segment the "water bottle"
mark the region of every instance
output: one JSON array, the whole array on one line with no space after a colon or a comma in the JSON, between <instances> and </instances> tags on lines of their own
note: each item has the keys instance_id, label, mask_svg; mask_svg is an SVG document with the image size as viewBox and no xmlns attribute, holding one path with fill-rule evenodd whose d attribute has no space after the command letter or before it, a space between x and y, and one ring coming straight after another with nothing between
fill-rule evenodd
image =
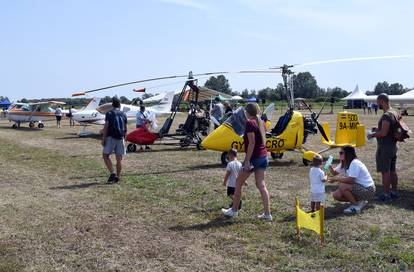
<instances>
[{"instance_id":1,"label":"water bottle","mask_svg":"<svg viewBox=\"0 0 414 272\"><path fill-rule=\"evenodd\" d=\"M330 166L332 165L333 159L334 159L332 155L331 154L328 158L328 159L324 166L324 170L327 171L328 171Z\"/></svg>"}]
</instances>

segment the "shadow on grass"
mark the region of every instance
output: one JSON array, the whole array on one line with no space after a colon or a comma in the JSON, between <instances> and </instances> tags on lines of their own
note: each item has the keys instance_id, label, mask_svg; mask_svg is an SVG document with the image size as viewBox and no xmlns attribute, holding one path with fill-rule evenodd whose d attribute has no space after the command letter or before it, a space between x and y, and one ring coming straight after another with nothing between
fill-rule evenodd
<instances>
[{"instance_id":1,"label":"shadow on grass","mask_svg":"<svg viewBox=\"0 0 414 272\"><path fill-rule=\"evenodd\" d=\"M101 183L96 182L92 182L90 183L72 184L68 185L52 187L48 188L51 190L66 190L83 189L93 187L104 187L112 185L114 185L115 184Z\"/></svg>"},{"instance_id":2,"label":"shadow on grass","mask_svg":"<svg viewBox=\"0 0 414 272\"><path fill-rule=\"evenodd\" d=\"M413 202L414 196L414 191L410 190L407 190L406 188L398 189L398 193L400 194L400 198L391 201L391 202L387 203L375 200L371 201L377 205L386 206L392 206L398 208L407 210L414 211L414 200ZM376 196L378 196L382 194L383 190L383 186L381 185L376 185Z\"/></svg>"},{"instance_id":3,"label":"shadow on grass","mask_svg":"<svg viewBox=\"0 0 414 272\"><path fill-rule=\"evenodd\" d=\"M95 139L99 140L103 138L102 137L100 134L96 133L92 133L89 135L84 136L80 137L79 137L77 133L71 133L67 136L63 137L58 137L55 139L62 140L69 140L83 138L88 138Z\"/></svg>"},{"instance_id":4,"label":"shadow on grass","mask_svg":"<svg viewBox=\"0 0 414 272\"><path fill-rule=\"evenodd\" d=\"M177 151L182 152L187 151L185 152L192 151L197 151L197 149L193 148L185 148L177 147L164 149L160 149L140 150L138 145L137 150L138 151L132 152L128 152L128 154L137 154L154 153L169 152L173 152ZM126 143L129 144L129 143L130 142Z\"/></svg>"},{"instance_id":5,"label":"shadow on grass","mask_svg":"<svg viewBox=\"0 0 414 272\"><path fill-rule=\"evenodd\" d=\"M281 167L290 166L295 164L297 163L293 160L285 161L287 160L273 160L269 161L269 167Z\"/></svg>"},{"instance_id":6,"label":"shadow on grass","mask_svg":"<svg viewBox=\"0 0 414 272\"><path fill-rule=\"evenodd\" d=\"M232 219L230 219L220 215L220 216L217 217L207 222L203 223L196 224L188 226L177 225L177 226L170 227L169 230L173 231L177 231L179 232L196 230L201 231L205 230L214 229L225 227L237 224L241 223L240 222L239 220L236 221Z\"/></svg>"},{"instance_id":7,"label":"shadow on grass","mask_svg":"<svg viewBox=\"0 0 414 272\"><path fill-rule=\"evenodd\" d=\"M44 130L36 127L31 128L22 126L19 128L13 128L10 126L0 126L0 129L10 130L17 131L23 131L27 132L34 131L42 131Z\"/></svg>"}]
</instances>

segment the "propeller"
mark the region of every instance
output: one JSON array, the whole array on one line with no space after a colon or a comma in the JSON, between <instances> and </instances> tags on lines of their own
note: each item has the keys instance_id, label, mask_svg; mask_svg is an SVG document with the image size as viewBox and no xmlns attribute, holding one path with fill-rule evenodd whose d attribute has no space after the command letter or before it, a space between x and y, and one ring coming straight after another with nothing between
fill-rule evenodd
<instances>
[{"instance_id":1,"label":"propeller","mask_svg":"<svg viewBox=\"0 0 414 272\"><path fill-rule=\"evenodd\" d=\"M302 102L311 113L311 117L314 122L315 122L317 126L319 131L324 139L325 139L328 143L329 139L325 131L324 130L323 126L318 122L318 119L321 113L324 108L328 97L327 97L324 102L318 114L317 114L313 111L312 110L306 102L302 100Z\"/></svg>"}]
</instances>

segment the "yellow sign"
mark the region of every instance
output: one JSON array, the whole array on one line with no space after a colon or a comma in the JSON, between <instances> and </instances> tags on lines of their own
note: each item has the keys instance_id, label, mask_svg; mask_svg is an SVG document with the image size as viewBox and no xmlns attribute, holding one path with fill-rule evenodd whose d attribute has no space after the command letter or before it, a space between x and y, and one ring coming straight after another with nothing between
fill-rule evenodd
<instances>
[{"instance_id":1,"label":"yellow sign","mask_svg":"<svg viewBox=\"0 0 414 272\"><path fill-rule=\"evenodd\" d=\"M299 201L297 197L296 200L296 226L298 238L300 235L300 229L302 228L309 229L314 231L320 235L321 242L323 245L324 239L324 208L325 207L321 206L320 210L315 212L307 213L301 209L300 210Z\"/></svg>"}]
</instances>

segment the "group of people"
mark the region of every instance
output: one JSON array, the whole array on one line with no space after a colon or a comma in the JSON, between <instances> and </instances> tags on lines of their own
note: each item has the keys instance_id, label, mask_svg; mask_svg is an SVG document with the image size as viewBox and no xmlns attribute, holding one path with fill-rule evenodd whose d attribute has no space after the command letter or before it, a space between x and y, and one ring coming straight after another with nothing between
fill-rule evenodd
<instances>
[{"instance_id":1,"label":"group of people","mask_svg":"<svg viewBox=\"0 0 414 272\"><path fill-rule=\"evenodd\" d=\"M61 128L61 121L63 116L63 112L61 106L59 105L55 110L54 114L55 114L57 126L57 128ZM73 119L73 115L74 107L73 105L69 108L67 116L69 119L71 128L73 126L75 126L75 122Z\"/></svg>"},{"instance_id":2,"label":"group of people","mask_svg":"<svg viewBox=\"0 0 414 272\"><path fill-rule=\"evenodd\" d=\"M363 102L362 106L364 114L369 113L367 114L372 114L372 110L374 110L376 116L377 114L377 113L379 106L378 104L370 102L367 102L363 101L362 104Z\"/></svg>"},{"instance_id":3,"label":"group of people","mask_svg":"<svg viewBox=\"0 0 414 272\"><path fill-rule=\"evenodd\" d=\"M259 116L260 109L257 103L248 103L245 108L246 122L243 138L245 145L245 157L243 162L238 161L237 150L233 149L229 151L229 161L224 178L223 184L227 186L227 194L232 200L230 207L222 209L222 213L228 217L236 217L242 206L241 196L243 187L250 175L254 174L256 186L260 193L264 211L257 217L271 222L272 218L270 208L269 193L266 186L265 176L268 165L268 152L265 146L266 138L265 125ZM339 152L339 165L334 168L329 166L329 176L322 170L323 160L319 154L313 158L312 166L309 172L310 180L310 192L311 210L316 212L325 201L325 183L338 183L338 188L333 193L333 198L342 202L349 202L350 206L345 209L343 213L352 214L359 213L368 202L374 197L376 190L374 182L365 164L358 159L355 150L352 146L343 146ZM396 171L397 149L396 141L393 136L397 126L398 115L390 106L387 94L382 94L377 97L377 102L384 112L379 121L378 125L368 137L377 139L378 145L376 155L376 161L377 171L382 173L383 193L378 197L379 201L388 202L399 197L397 190L398 182L398 176ZM112 102L113 110L106 114L102 141L104 162L110 173L108 182L118 182L121 174L121 164L122 158L125 153L124 140L127 130L127 119L124 113L119 110L120 102L115 97ZM116 156L116 174L109 155L114 152ZM216 106L220 108L220 101L216 101Z\"/></svg>"}]
</instances>

